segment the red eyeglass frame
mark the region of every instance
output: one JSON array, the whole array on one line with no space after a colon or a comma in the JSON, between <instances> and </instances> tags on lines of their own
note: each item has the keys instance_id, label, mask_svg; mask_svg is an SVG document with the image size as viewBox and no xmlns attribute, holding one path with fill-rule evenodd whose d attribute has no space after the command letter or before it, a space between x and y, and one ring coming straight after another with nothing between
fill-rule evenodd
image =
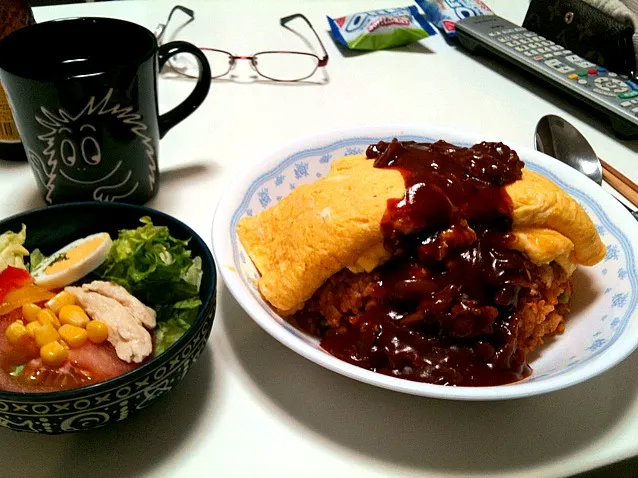
<instances>
[{"instance_id":1,"label":"red eyeglass frame","mask_svg":"<svg viewBox=\"0 0 638 478\"><path fill-rule=\"evenodd\" d=\"M227 75L235 67L237 60L247 60L251 62L251 66L257 74L272 81L281 82L289 82L302 81L314 75L318 68L327 66L329 60L329 56L322 41L309 20L302 13L296 13L280 19L280 25L285 28L290 29L287 24L294 19L301 18L313 32L323 52L323 57L319 57L313 53L296 51L279 50L263 51L255 53L249 56L239 55L235 55L227 51L206 47L198 47L203 51L217 52L225 55L230 59L228 69L223 74L212 76L211 79L217 79ZM311 57L316 59L317 63L312 71L305 76L293 79L286 79L276 78L265 74L259 70L257 58L261 55L271 55L273 54L301 55ZM190 17L187 23L194 20L195 16L194 11L181 5L176 5L170 12L165 23L158 25L156 36L157 40L160 41L175 11L181 11ZM176 73L189 77L194 77L183 72L169 62L169 64Z\"/></svg>"}]
</instances>

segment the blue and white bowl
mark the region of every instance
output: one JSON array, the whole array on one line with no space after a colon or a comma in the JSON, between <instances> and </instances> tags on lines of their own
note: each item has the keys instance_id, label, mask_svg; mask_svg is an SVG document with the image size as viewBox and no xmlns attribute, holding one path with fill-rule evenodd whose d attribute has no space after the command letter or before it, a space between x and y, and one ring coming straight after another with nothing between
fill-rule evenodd
<instances>
[{"instance_id":1,"label":"blue and white bowl","mask_svg":"<svg viewBox=\"0 0 638 478\"><path fill-rule=\"evenodd\" d=\"M342 129L319 134L300 140L269 155L246 175L230 187L217 208L213 226L213 250L223 278L231 293L250 316L267 332L286 346L310 360L329 369L360 381L401 392L430 397L469 400L495 400L530 396L557 390L585 381L613 367L632 353L638 345L638 272L635 261L638 254L638 242L629 238L638 238L638 224L617 201L595 183L554 159L521 145L503 141L517 151L527 168L547 176L580 202L592 218L607 248L606 259L594 267L579 267L574 278L573 310L567 320L565 333L548 341L530 358L533 374L525 380L511 384L491 387L451 387L415 382L374 373L344 362L330 355L321 348L317 339L297 329L278 316L260 296L255 283L258 273L239 241L236 232L237 223L244 216L254 215L272 206L301 184L310 183L328 174L331 161L345 155L363 153L369 144L394 138L430 142L440 139L465 147L483 141L496 141L500 138L486 138L435 127L394 125Z\"/></svg>"}]
</instances>

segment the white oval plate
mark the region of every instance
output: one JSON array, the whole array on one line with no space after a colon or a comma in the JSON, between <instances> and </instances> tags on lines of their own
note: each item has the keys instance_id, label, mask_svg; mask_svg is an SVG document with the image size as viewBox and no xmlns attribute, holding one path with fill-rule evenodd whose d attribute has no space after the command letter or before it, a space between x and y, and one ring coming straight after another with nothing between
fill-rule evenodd
<instances>
[{"instance_id":1,"label":"white oval plate","mask_svg":"<svg viewBox=\"0 0 638 478\"><path fill-rule=\"evenodd\" d=\"M607 247L607 256L599 265L590 268L580 267L575 275L573 309L567 320L565 333L546 342L532 358L533 374L525 380L508 385L488 387L454 387L415 382L374 373L339 360L321 349L317 338L310 336L290 325L271 310L261 297L256 288L257 271L238 240L235 230L239 219L246 215L252 215L272 206L298 185L312 182L327 174L331 161L344 155L362 153L369 144L394 138L430 142L442 139L461 146L468 146L483 141L497 141L501 138L486 138L431 126L382 125L359 127L330 131L307 137L267 155L254 169L231 185L222 197L215 214L212 237L213 251L224 281L232 294L247 313L266 331L280 342L304 357L331 370L360 381L400 392L436 398L471 400L497 400L531 396L564 388L594 377L622 361L638 346L638 275L635 259L638 254L637 241L632 244L631 237L638 238L638 224L618 202L596 184L556 160L522 145L503 141L517 152L528 168L549 177L582 204L594 221Z\"/></svg>"}]
</instances>

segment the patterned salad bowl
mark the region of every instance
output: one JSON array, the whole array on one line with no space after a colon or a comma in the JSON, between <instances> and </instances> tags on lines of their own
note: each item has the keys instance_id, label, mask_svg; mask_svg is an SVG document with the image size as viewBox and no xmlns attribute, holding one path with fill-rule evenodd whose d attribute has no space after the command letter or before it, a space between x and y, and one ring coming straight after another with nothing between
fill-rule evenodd
<instances>
[{"instance_id":1,"label":"patterned salad bowl","mask_svg":"<svg viewBox=\"0 0 638 478\"><path fill-rule=\"evenodd\" d=\"M89 202L66 204L33 210L0 221L0 231L19 231L22 224L27 226L26 249L40 248L43 252L56 250L75 239L99 232L108 232L115 239L119 230L139 227L139 218L149 216L155 225L167 225L171 234L180 239L191 238L188 247L194 256L201 256L203 275L200 291L202 305L197 317L186 333L164 352L134 370L107 381L76 389L42 393L20 393L0 391L0 426L14 430L48 434L54 434L86 430L125 420L129 416L152 403L158 397L168 392L181 381L204 350L212 328L216 305L216 270L212 255L208 247L196 233L182 222L168 215L152 209L127 204Z\"/></svg>"}]
</instances>

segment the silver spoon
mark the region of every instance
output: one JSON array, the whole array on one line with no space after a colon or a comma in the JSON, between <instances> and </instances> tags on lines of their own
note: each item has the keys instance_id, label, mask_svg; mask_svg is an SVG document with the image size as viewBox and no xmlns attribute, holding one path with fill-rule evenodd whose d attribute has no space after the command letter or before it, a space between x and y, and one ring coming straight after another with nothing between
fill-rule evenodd
<instances>
[{"instance_id":1,"label":"silver spoon","mask_svg":"<svg viewBox=\"0 0 638 478\"><path fill-rule=\"evenodd\" d=\"M592 147L580 132L570 123L557 115L546 115L539 120L536 127L534 140L536 150L553 157L566 164L588 177L598 184L602 186L603 176L601 163ZM619 200L631 214L638 221L638 211L634 211Z\"/></svg>"}]
</instances>

